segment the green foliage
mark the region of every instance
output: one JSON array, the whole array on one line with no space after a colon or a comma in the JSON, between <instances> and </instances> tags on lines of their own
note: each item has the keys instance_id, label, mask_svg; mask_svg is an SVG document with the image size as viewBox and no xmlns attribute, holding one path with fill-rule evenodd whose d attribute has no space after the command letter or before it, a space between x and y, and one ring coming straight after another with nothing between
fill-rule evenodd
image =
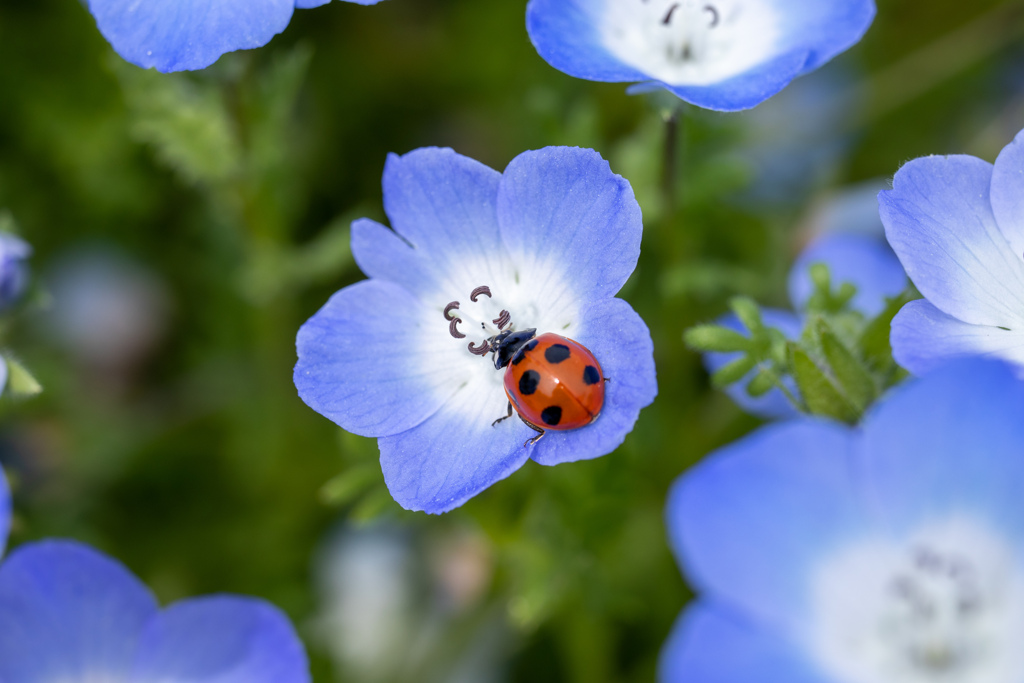
<instances>
[{"instance_id":1,"label":"green foliage","mask_svg":"<svg viewBox=\"0 0 1024 683\"><path fill-rule=\"evenodd\" d=\"M819 269L804 335L791 343L762 321L759 306L783 302L786 271L814 222L809 210L819 189L892 175L904 160L931 153L964 152L992 159L1019 125L1008 88L1017 59L1008 22L969 23L1012 3L898 0L884 6L863 43L750 113L720 114L624 94L622 85L578 81L552 69L536 55L523 29L523 2L390 0L370 8L339 2L296 13L287 31L262 50L231 54L201 73L168 75L140 70L113 56L81 3L34 0L0 4L0 207L9 208L36 251L31 263L42 290L0 330L12 394L46 386L37 398L6 402L4 465L17 485L14 545L45 536L78 537L120 558L165 600L213 592L246 592L271 599L295 619L309 648L316 682L371 680L342 672L310 626L322 613L323 597L310 579L312 559L335 527L387 525L419 548L436 549L436 536L469 528L485 540L484 585L473 602L432 625L438 657L466 653L464 635L491 618L502 625L497 656L511 681L640 683L654 680L660 646L690 594L665 542L662 507L668 486L683 470L756 426L708 383L695 349L744 354L712 380L719 385L751 375L745 390L760 396L795 376L800 409L851 421L905 374L893 363L888 342L890 319L914 293L894 299L880 317L868 321L848 310L851 291ZM623 294L648 323L655 343L660 395L614 455L548 469L531 463L448 516L430 518L400 510L386 492L374 440L348 435L301 403L291 382L295 331L335 290L360 278L347 242L353 217L383 219L380 180L386 154L444 144L500 170L521 151L555 144L594 146L632 185L643 210L645 231L640 263ZM163 284L171 310L150 347L101 363L57 339L39 308L66 255L113 248ZM776 129L797 127L803 146L810 128L826 129L811 156L833 156L827 167L800 168L781 194L759 193L792 166L758 166L756 160L799 161L801 147L777 147ZM851 103L848 120L826 122L805 98L789 109L771 109L817 77L841 84L837 100ZM751 329L749 340L707 324L731 307ZM425 683L414 666L380 683ZM676 115L672 136L662 112Z\"/></svg>"}]
</instances>

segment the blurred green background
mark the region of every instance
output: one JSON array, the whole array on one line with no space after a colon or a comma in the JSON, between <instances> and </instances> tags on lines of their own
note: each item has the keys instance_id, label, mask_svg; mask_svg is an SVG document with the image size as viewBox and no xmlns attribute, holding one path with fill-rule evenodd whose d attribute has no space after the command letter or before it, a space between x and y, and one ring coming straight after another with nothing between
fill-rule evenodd
<instances>
[{"instance_id":1,"label":"blurred green background","mask_svg":"<svg viewBox=\"0 0 1024 683\"><path fill-rule=\"evenodd\" d=\"M751 112L733 115L682 109L674 174L665 174L666 99L625 96L623 85L577 81L547 66L531 48L524 26L524 0L389 0L373 8L340 3L297 13L287 31L262 50L229 55L205 72L165 76L137 69L112 54L85 8L73 0L4 0L0 5L0 208L9 209L36 250L32 262L38 289L4 334L2 345L35 372L46 392L28 401L3 398L0 458L14 485L16 520L12 545L49 535L82 539L121 559L166 601L207 592L246 592L273 600L293 617L307 643L317 682L651 681L661 643L690 595L665 543L661 516L665 493L674 477L712 450L757 425L709 386L699 358L680 343L686 326L716 317L737 292L785 307L785 271L837 192L861 182L890 178L902 162L926 154L969 153L991 160L1024 124L1024 1L880 0L876 22L860 45ZM594 147L633 185L646 217L641 264L622 293L645 318L654 336L660 393L620 450L604 458L549 469L532 463L454 512L439 518L402 511L384 489L374 441L345 434L301 403L291 383L295 331L335 290L362 277L348 252L348 223L361 215L382 220L380 179L386 154L431 145L451 146L500 170L522 150L562 144Z\"/></svg>"}]
</instances>

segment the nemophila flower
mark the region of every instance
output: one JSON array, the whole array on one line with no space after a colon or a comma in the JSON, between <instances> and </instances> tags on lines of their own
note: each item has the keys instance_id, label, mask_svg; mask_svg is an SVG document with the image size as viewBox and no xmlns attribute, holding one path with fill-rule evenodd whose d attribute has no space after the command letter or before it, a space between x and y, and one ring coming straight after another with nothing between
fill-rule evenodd
<instances>
[{"instance_id":1,"label":"nemophila flower","mask_svg":"<svg viewBox=\"0 0 1024 683\"><path fill-rule=\"evenodd\" d=\"M183 600L161 610L152 594L121 564L83 545L65 541L45 541L19 547L0 564L0 681L7 683L146 683L158 682L219 683L305 683L310 681L305 652L286 616L263 600L225 595Z\"/></svg>"},{"instance_id":2,"label":"nemophila flower","mask_svg":"<svg viewBox=\"0 0 1024 683\"><path fill-rule=\"evenodd\" d=\"M895 361L914 373L922 373L951 357L966 355L991 355L1024 366L1024 131L1000 153L994 165L971 156L925 157L909 162L895 175L893 189L879 194L880 209L888 240L925 299L908 303L893 320L891 339Z\"/></svg>"},{"instance_id":3,"label":"nemophila flower","mask_svg":"<svg viewBox=\"0 0 1024 683\"><path fill-rule=\"evenodd\" d=\"M162 72L202 69L212 64L226 52L261 47L286 28L295 9L312 8L327 4L329 0L88 0L88 7L96 20L99 30L122 58L143 68L153 67ZM381 0L343 0L363 5L375 4Z\"/></svg>"},{"instance_id":4,"label":"nemophila flower","mask_svg":"<svg viewBox=\"0 0 1024 683\"><path fill-rule=\"evenodd\" d=\"M29 275L27 261L32 252L31 246L21 239L13 234L0 232L0 310L10 307L19 300L27 288Z\"/></svg>"},{"instance_id":5,"label":"nemophila flower","mask_svg":"<svg viewBox=\"0 0 1024 683\"><path fill-rule=\"evenodd\" d=\"M661 682L710 681L724 683L1018 683L1024 679L1024 650L1019 645L1024 621L1024 509L1019 502L1024 473L1021 445L1024 440L1024 384L1003 363L973 358L955 363L902 387L873 409L860 429L809 419L770 425L716 453L676 483L670 494L666 515L671 545L690 580L703 596L681 616L663 648L659 677Z\"/></svg>"},{"instance_id":6,"label":"nemophila flower","mask_svg":"<svg viewBox=\"0 0 1024 683\"><path fill-rule=\"evenodd\" d=\"M748 109L774 95L796 77L817 68L856 43L868 28L875 14L874 0L530 0L527 10L527 29L540 55L554 67L570 75L595 81L640 82L633 90L665 88L687 102L710 109L729 111Z\"/></svg>"},{"instance_id":7,"label":"nemophila flower","mask_svg":"<svg viewBox=\"0 0 1024 683\"><path fill-rule=\"evenodd\" d=\"M762 308L762 317L766 326L774 327L790 339L799 340L805 324L807 306L814 292L810 271L811 266L821 262L828 266L833 286L849 283L856 287L856 293L850 303L851 309L870 319L881 313L886 305L886 299L900 294L906 286L906 276L897 258L881 239L866 234L846 233L831 233L817 238L801 253L789 272L788 289L794 311L770 308ZM725 391L741 408L755 415L769 419L783 419L797 416L798 412L778 387L758 397L751 396L745 387L758 371L755 367L745 378L726 387ZM711 374L738 358L742 353L704 353L705 366ZM735 314L730 313L717 320L718 324L745 334L750 333ZM791 393L798 394L797 387L791 377L784 380Z\"/></svg>"},{"instance_id":8,"label":"nemophila flower","mask_svg":"<svg viewBox=\"0 0 1024 683\"><path fill-rule=\"evenodd\" d=\"M591 149L553 147L516 156L502 174L448 149L427 148L388 158L383 177L384 207L394 230L365 219L352 225L352 249L357 262L370 279L341 290L299 330L294 381L305 403L352 433L377 437L385 480L395 500L408 509L437 513L450 510L522 466L530 458L544 466L600 456L618 447L656 391L651 339L645 324L624 300L613 298L637 265L642 228L640 211L628 182L610 171L609 164ZM502 379L510 368L521 375L512 390L528 402L559 394L536 423L549 430L541 440L527 444L537 433L519 419L504 419L509 403ZM496 344L510 331L558 334L588 348L600 367L582 364L579 349L568 344L526 343L519 348L532 359L520 364ZM589 389L605 391L598 415L589 414ZM568 419L586 424L564 432Z\"/></svg>"}]
</instances>

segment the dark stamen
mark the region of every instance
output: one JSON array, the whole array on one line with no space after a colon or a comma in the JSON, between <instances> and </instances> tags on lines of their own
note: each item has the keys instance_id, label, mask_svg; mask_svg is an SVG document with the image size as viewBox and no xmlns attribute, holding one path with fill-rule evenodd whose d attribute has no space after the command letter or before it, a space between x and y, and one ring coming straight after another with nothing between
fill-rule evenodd
<instances>
[{"instance_id":1,"label":"dark stamen","mask_svg":"<svg viewBox=\"0 0 1024 683\"><path fill-rule=\"evenodd\" d=\"M675 10L679 7L679 3L676 3L671 6L661 22L663 25L667 25L671 22L672 16Z\"/></svg>"},{"instance_id":2,"label":"dark stamen","mask_svg":"<svg viewBox=\"0 0 1024 683\"><path fill-rule=\"evenodd\" d=\"M445 319L450 321L456 318L451 315L451 311L455 309L459 309L460 305L459 301L451 301L444 309L444 315Z\"/></svg>"},{"instance_id":3,"label":"dark stamen","mask_svg":"<svg viewBox=\"0 0 1024 683\"><path fill-rule=\"evenodd\" d=\"M499 330L503 330L504 327L509 324L511 318L510 313L506 310L502 310L500 313L498 318L492 320L492 323L497 326Z\"/></svg>"},{"instance_id":4,"label":"dark stamen","mask_svg":"<svg viewBox=\"0 0 1024 683\"><path fill-rule=\"evenodd\" d=\"M490 298L492 297L491 291L488 286L480 286L473 290L470 296L471 301L477 302L478 296L485 295Z\"/></svg>"},{"instance_id":5,"label":"dark stamen","mask_svg":"<svg viewBox=\"0 0 1024 683\"><path fill-rule=\"evenodd\" d=\"M486 355L491 350L489 343L485 340L480 347L476 347L475 343L471 342L468 345L468 349L472 354L480 356Z\"/></svg>"},{"instance_id":6,"label":"dark stamen","mask_svg":"<svg viewBox=\"0 0 1024 683\"><path fill-rule=\"evenodd\" d=\"M466 335L462 333L457 329L457 324L462 320L459 318L455 318L450 322L449 329L450 333L453 337L458 339L465 338Z\"/></svg>"},{"instance_id":7,"label":"dark stamen","mask_svg":"<svg viewBox=\"0 0 1024 683\"><path fill-rule=\"evenodd\" d=\"M709 26L710 28L714 28L718 25L720 18L719 12L714 6L710 5L705 5L703 8L704 11L709 12L712 16L711 22Z\"/></svg>"}]
</instances>

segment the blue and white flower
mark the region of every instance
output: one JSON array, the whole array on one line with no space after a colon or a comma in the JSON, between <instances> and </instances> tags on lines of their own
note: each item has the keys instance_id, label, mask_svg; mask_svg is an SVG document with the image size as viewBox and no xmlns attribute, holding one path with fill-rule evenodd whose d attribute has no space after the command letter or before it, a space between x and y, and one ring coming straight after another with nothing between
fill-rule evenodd
<instances>
[{"instance_id":1,"label":"blue and white flower","mask_svg":"<svg viewBox=\"0 0 1024 683\"><path fill-rule=\"evenodd\" d=\"M226 595L183 600L161 610L151 592L121 564L84 545L66 541L44 541L19 547L0 564L0 679L5 683L146 683L157 681L187 681L191 683L308 683L310 679L305 651L287 617L263 600Z\"/></svg>"},{"instance_id":2,"label":"blue and white flower","mask_svg":"<svg viewBox=\"0 0 1024 683\"><path fill-rule=\"evenodd\" d=\"M710 456L673 486L666 511L670 542L691 582L703 596L681 616L663 649L659 672L661 682L712 681L722 683L1018 683L1024 679L1024 650L1019 645L1024 622L1024 509L1019 502L1023 483L1024 385L1004 363L978 359L960 361L901 387L871 411L859 430L810 418L770 425Z\"/></svg>"},{"instance_id":3,"label":"blue and white flower","mask_svg":"<svg viewBox=\"0 0 1024 683\"><path fill-rule=\"evenodd\" d=\"M327 4L329 0L89 0L88 5L100 31L118 54L126 60L143 68L153 67L162 72L202 69L212 64L224 54L232 51L261 47L286 28L295 9L312 8ZM381 0L344 0L362 5L375 4Z\"/></svg>"},{"instance_id":4,"label":"blue and white flower","mask_svg":"<svg viewBox=\"0 0 1024 683\"><path fill-rule=\"evenodd\" d=\"M384 477L395 500L408 509L437 513L451 510L532 459L544 466L601 456L617 448L656 393L652 343L646 325L625 301L614 297L636 267L642 234L641 212L627 181L611 172L608 163L592 150L555 147L519 154L502 174L448 149L427 148L388 158L383 178L384 206L393 230L366 219L353 223L352 248L357 263L370 278L341 290L299 330L294 378L300 396L311 407L349 431L378 438ZM576 430L549 433L534 445L523 445L535 432L518 420L494 421L507 413L502 377L489 358L470 352L510 322L518 330L533 328L575 339L594 353L608 378L603 411L593 423ZM449 303L459 301L457 333L469 336L458 340L450 334ZM484 286L489 293L472 295Z\"/></svg>"},{"instance_id":5,"label":"blue and white flower","mask_svg":"<svg viewBox=\"0 0 1024 683\"><path fill-rule=\"evenodd\" d=\"M762 308L762 317L765 325L778 329L789 339L798 340L805 326L807 304L815 291L809 272L812 265L822 263L829 267L833 287L846 283L854 284L857 291L849 306L869 320L880 314L886 306L887 299L899 295L907 285L906 276L897 258L881 239L868 234L847 232L821 235L805 248L790 270L788 284L790 300L796 312L771 308ZM725 391L735 403L749 413L768 419L785 419L797 416L799 412L777 387L755 398L746 391L746 385L758 371L756 367L743 379L726 387ZM714 352L704 354L705 366L711 374L743 354ZM750 333L734 313L719 318L715 323L745 334ZM794 381L787 377L784 381L792 394L799 394Z\"/></svg>"},{"instance_id":6,"label":"blue and white flower","mask_svg":"<svg viewBox=\"0 0 1024 683\"><path fill-rule=\"evenodd\" d=\"M925 157L909 162L896 173L893 189L878 196L887 238L925 299L908 303L894 319L891 336L894 358L912 373L923 373L950 358L967 355L983 355L1004 359L1024 368L1024 130L999 155L994 165L970 156Z\"/></svg>"},{"instance_id":7,"label":"blue and white flower","mask_svg":"<svg viewBox=\"0 0 1024 683\"><path fill-rule=\"evenodd\" d=\"M530 0L527 10L527 29L540 55L554 67L570 75L594 81L641 82L640 89L665 88L687 102L710 109L729 111L748 109L774 95L796 77L817 68L859 41L873 20L875 9L873 0Z\"/></svg>"}]
</instances>

